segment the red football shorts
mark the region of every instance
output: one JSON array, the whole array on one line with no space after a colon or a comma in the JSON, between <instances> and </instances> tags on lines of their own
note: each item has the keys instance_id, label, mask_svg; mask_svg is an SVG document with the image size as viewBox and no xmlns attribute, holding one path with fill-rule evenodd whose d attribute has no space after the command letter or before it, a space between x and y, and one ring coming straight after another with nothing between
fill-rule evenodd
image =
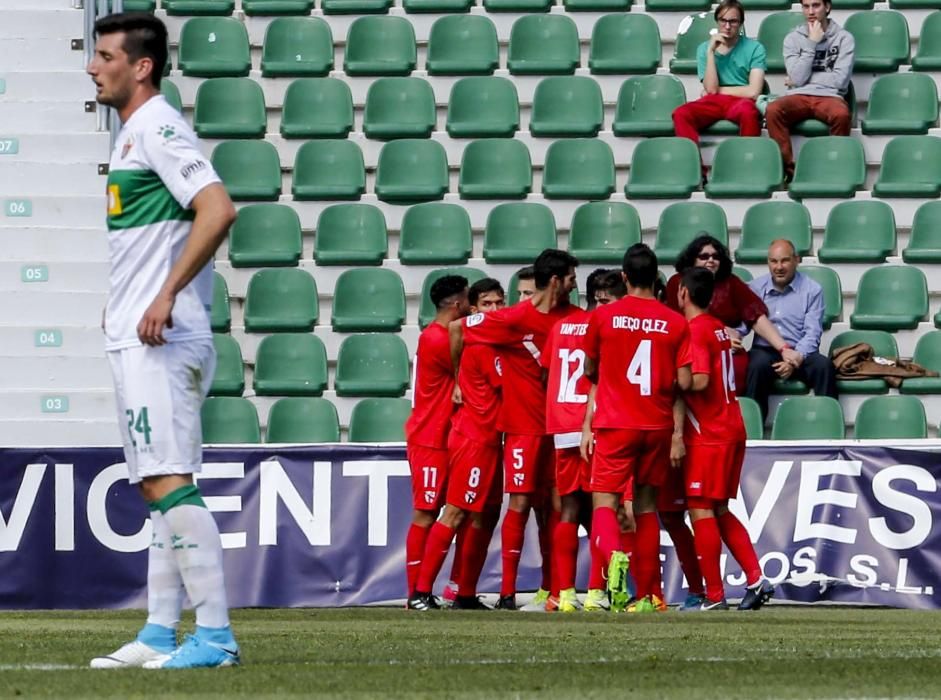
<instances>
[{"instance_id":1,"label":"red football shorts","mask_svg":"<svg viewBox=\"0 0 941 700\"><path fill-rule=\"evenodd\" d=\"M492 486L498 471L501 454L499 445L490 445L478 442L452 430L448 443L450 458L450 464L446 500L446 504L471 512L481 512L491 497Z\"/></svg>"},{"instance_id":2,"label":"red football shorts","mask_svg":"<svg viewBox=\"0 0 941 700\"><path fill-rule=\"evenodd\" d=\"M407 449L407 458L410 467L414 510L438 511L443 504L447 480L449 460L448 450L408 444Z\"/></svg>"},{"instance_id":3,"label":"red football shorts","mask_svg":"<svg viewBox=\"0 0 941 700\"><path fill-rule=\"evenodd\" d=\"M556 487L560 496L564 496L581 491L586 492L590 489L591 465L582 458L578 447L555 449L555 461Z\"/></svg>"},{"instance_id":4,"label":"red football shorts","mask_svg":"<svg viewBox=\"0 0 941 700\"><path fill-rule=\"evenodd\" d=\"M731 499L737 496L746 447L745 441L713 444L688 444L684 462L685 482L685 492L691 503L696 499L706 499L712 501Z\"/></svg>"},{"instance_id":5,"label":"red football shorts","mask_svg":"<svg viewBox=\"0 0 941 700\"><path fill-rule=\"evenodd\" d=\"M599 429L595 431L595 440L590 487L593 492L622 494L626 498L632 476L634 489L638 485L661 486L667 477L673 428L658 430L612 429Z\"/></svg>"},{"instance_id":6,"label":"red football shorts","mask_svg":"<svg viewBox=\"0 0 941 700\"><path fill-rule=\"evenodd\" d=\"M554 446L552 436L538 435L516 435L506 434L504 444L504 489L506 493L541 494L548 494L554 482Z\"/></svg>"},{"instance_id":7,"label":"red football shorts","mask_svg":"<svg viewBox=\"0 0 941 700\"><path fill-rule=\"evenodd\" d=\"M685 488L684 469L676 469L668 465L666 479L657 492L657 510L664 512L681 512L687 509L687 505Z\"/></svg>"}]
</instances>

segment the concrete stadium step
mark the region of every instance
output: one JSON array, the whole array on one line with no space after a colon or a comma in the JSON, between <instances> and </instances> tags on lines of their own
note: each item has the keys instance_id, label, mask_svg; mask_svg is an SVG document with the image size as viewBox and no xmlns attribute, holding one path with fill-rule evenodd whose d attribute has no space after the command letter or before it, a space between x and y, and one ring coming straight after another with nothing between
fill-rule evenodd
<instances>
[{"instance_id":1,"label":"concrete stadium step","mask_svg":"<svg viewBox=\"0 0 941 700\"><path fill-rule=\"evenodd\" d=\"M111 385L112 379L107 359L103 356L98 358L57 356L18 357L3 358L4 372L9 373L8 388L25 388L51 392L73 389L100 389Z\"/></svg>"},{"instance_id":2,"label":"concrete stadium step","mask_svg":"<svg viewBox=\"0 0 941 700\"><path fill-rule=\"evenodd\" d=\"M105 226L107 201L103 184L102 190L90 195L71 195L51 196L39 189L20 197L13 198L6 195L1 200L3 209L0 213L0 236L9 230L15 235L24 230L34 231L41 236L49 229L59 230L67 226L69 230L82 232L92 229L103 231Z\"/></svg>"},{"instance_id":3,"label":"concrete stadium step","mask_svg":"<svg viewBox=\"0 0 941 700\"><path fill-rule=\"evenodd\" d=\"M97 163L58 163L53 165L45 162L20 161L8 161L13 167L0 168L0 188L6 195L15 197L33 192L55 195L100 194L106 191L106 176L98 174Z\"/></svg>"},{"instance_id":4,"label":"concrete stadium step","mask_svg":"<svg viewBox=\"0 0 941 700\"><path fill-rule=\"evenodd\" d=\"M89 293L104 294L108 292L110 266L108 262L99 261L87 262L66 261L45 265L45 270L40 269L40 264L3 261L0 265L0 292L16 291L50 293Z\"/></svg>"},{"instance_id":5,"label":"concrete stadium step","mask_svg":"<svg viewBox=\"0 0 941 700\"><path fill-rule=\"evenodd\" d=\"M100 358L105 356L103 331L97 326L44 326L0 326L0 345L3 357L33 357L53 354L76 357Z\"/></svg>"},{"instance_id":6,"label":"concrete stadium step","mask_svg":"<svg viewBox=\"0 0 941 700\"><path fill-rule=\"evenodd\" d=\"M83 37L84 27L84 12L79 9L48 9L44 8L26 9L27 3L20 2L21 9L4 10L3 21L0 25L0 41L11 39L33 40L38 39L77 39ZM35 2L27 5L35 6Z\"/></svg>"},{"instance_id":7,"label":"concrete stadium step","mask_svg":"<svg viewBox=\"0 0 941 700\"><path fill-rule=\"evenodd\" d=\"M22 419L32 418L46 423L65 420L109 421L116 424L116 408L113 389L109 384L106 388L80 391L65 391L54 394L46 394L32 390L8 390L0 391L0 423ZM119 440L116 432L112 440Z\"/></svg>"},{"instance_id":8,"label":"concrete stadium step","mask_svg":"<svg viewBox=\"0 0 941 700\"><path fill-rule=\"evenodd\" d=\"M56 262L102 262L108 260L107 234L104 229L55 227L51 226L38 227L10 226L0 226L0 246L4 251L4 258L8 261L17 261L17 267L21 268L26 264L48 264Z\"/></svg>"},{"instance_id":9,"label":"concrete stadium step","mask_svg":"<svg viewBox=\"0 0 941 700\"><path fill-rule=\"evenodd\" d=\"M62 71L42 71L34 70L14 71L4 68L0 74L5 82L5 92L0 95L0 106L6 102L80 102L96 99L94 85L89 76L85 74L83 65L72 70Z\"/></svg>"},{"instance_id":10,"label":"concrete stadium step","mask_svg":"<svg viewBox=\"0 0 941 700\"><path fill-rule=\"evenodd\" d=\"M85 65L84 51L73 48L72 40L82 38L82 30L79 28L78 34L68 38L0 38L0 55L4 56L4 70L34 70L38 71L59 70L82 70Z\"/></svg>"},{"instance_id":11,"label":"concrete stadium step","mask_svg":"<svg viewBox=\"0 0 941 700\"><path fill-rule=\"evenodd\" d=\"M69 447L73 446L92 447L120 446L120 434L116 419L93 421L64 419L50 416L39 419L27 419L0 421L0 444L11 447Z\"/></svg>"},{"instance_id":12,"label":"concrete stadium step","mask_svg":"<svg viewBox=\"0 0 941 700\"><path fill-rule=\"evenodd\" d=\"M17 10L24 10L28 9L35 10L65 10L73 8L73 0L0 0L0 11ZM80 12L78 9L74 11Z\"/></svg>"},{"instance_id":13,"label":"concrete stadium step","mask_svg":"<svg viewBox=\"0 0 941 700\"><path fill-rule=\"evenodd\" d=\"M94 328L100 326L102 312L106 302L107 294L102 292L84 292L11 291L4 294L3 304L0 308L0 326L51 326L80 325Z\"/></svg>"},{"instance_id":14,"label":"concrete stadium step","mask_svg":"<svg viewBox=\"0 0 941 700\"><path fill-rule=\"evenodd\" d=\"M108 162L110 139L108 132L98 132L94 132L68 134L62 133L40 133L22 132L14 133L6 132L0 135L0 143L15 139L15 153L0 153L0 164L17 164L22 161L51 163L57 166L64 164L91 164L96 166L101 163ZM10 145L0 147L8 152Z\"/></svg>"},{"instance_id":15,"label":"concrete stadium step","mask_svg":"<svg viewBox=\"0 0 941 700\"><path fill-rule=\"evenodd\" d=\"M97 114L93 112L85 112L84 101L77 99L62 102L52 101L0 101L0 121L6 134L14 134L18 132L67 134L68 133L88 133L97 130Z\"/></svg>"}]
</instances>

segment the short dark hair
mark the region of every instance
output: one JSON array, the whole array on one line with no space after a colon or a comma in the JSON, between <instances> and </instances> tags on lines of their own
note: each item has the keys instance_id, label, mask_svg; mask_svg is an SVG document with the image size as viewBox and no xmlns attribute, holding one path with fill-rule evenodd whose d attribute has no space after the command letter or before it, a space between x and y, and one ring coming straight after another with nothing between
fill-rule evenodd
<instances>
[{"instance_id":1,"label":"short dark hair","mask_svg":"<svg viewBox=\"0 0 941 700\"><path fill-rule=\"evenodd\" d=\"M168 35L166 27L160 19L147 12L125 12L109 14L97 20L94 29L95 37L110 34L125 32L122 48L132 63L146 57L151 59L153 67L150 77L153 86L159 89L164 70L168 59Z\"/></svg>"},{"instance_id":2,"label":"short dark hair","mask_svg":"<svg viewBox=\"0 0 941 700\"><path fill-rule=\"evenodd\" d=\"M658 276L658 263L656 255L646 244L636 243L628 248L624 255L622 268L629 284L634 287L649 289L653 289Z\"/></svg>"},{"instance_id":3,"label":"short dark hair","mask_svg":"<svg viewBox=\"0 0 941 700\"><path fill-rule=\"evenodd\" d=\"M517 281L522 280L533 280L535 275L534 267L531 265L529 265L524 267L517 271L516 276Z\"/></svg>"},{"instance_id":4,"label":"short dark hair","mask_svg":"<svg viewBox=\"0 0 941 700\"><path fill-rule=\"evenodd\" d=\"M733 264L727 247L719 240L703 230L681 253L675 264L676 271L681 273L690 268L695 267L696 259L704 247L708 245L714 247L720 258L720 264L715 276L718 281L726 279L732 274Z\"/></svg>"},{"instance_id":5,"label":"short dark hair","mask_svg":"<svg viewBox=\"0 0 941 700\"><path fill-rule=\"evenodd\" d=\"M599 281L612 270L605 268L597 268L588 275L586 282L586 293L589 311L590 310L595 307L595 294L599 287Z\"/></svg>"},{"instance_id":6,"label":"short dark hair","mask_svg":"<svg viewBox=\"0 0 941 700\"><path fill-rule=\"evenodd\" d=\"M720 18L720 14L730 9L735 9L738 11L741 22L740 27L744 26L745 20L745 8L739 0L720 0L714 12L714 18L717 22Z\"/></svg>"},{"instance_id":7,"label":"short dark hair","mask_svg":"<svg viewBox=\"0 0 941 700\"><path fill-rule=\"evenodd\" d=\"M699 267L691 267L684 271L681 278L681 285L687 289L691 300L694 305L702 310L706 310L711 302L715 284L715 276L705 268Z\"/></svg>"},{"instance_id":8,"label":"short dark hair","mask_svg":"<svg viewBox=\"0 0 941 700\"><path fill-rule=\"evenodd\" d=\"M429 294L432 302L437 309L441 309L446 305L445 302L450 298L460 294L469 287L467 278L459 275L445 275L434 281L432 285Z\"/></svg>"},{"instance_id":9,"label":"short dark hair","mask_svg":"<svg viewBox=\"0 0 941 700\"><path fill-rule=\"evenodd\" d=\"M615 270L605 270L603 275L596 281L596 291L604 291L616 298L621 298L627 294L627 289L621 271Z\"/></svg>"},{"instance_id":10,"label":"short dark hair","mask_svg":"<svg viewBox=\"0 0 941 700\"><path fill-rule=\"evenodd\" d=\"M576 257L563 250L549 248L542 251L533 263L535 285L537 289L546 289L552 277L557 277L561 280L569 273L570 269L578 266L578 261Z\"/></svg>"},{"instance_id":11,"label":"short dark hair","mask_svg":"<svg viewBox=\"0 0 941 700\"><path fill-rule=\"evenodd\" d=\"M492 292L496 292L505 297L505 292L499 280L492 278L483 278L473 283L468 290L468 300L470 305L476 306L480 296Z\"/></svg>"}]
</instances>

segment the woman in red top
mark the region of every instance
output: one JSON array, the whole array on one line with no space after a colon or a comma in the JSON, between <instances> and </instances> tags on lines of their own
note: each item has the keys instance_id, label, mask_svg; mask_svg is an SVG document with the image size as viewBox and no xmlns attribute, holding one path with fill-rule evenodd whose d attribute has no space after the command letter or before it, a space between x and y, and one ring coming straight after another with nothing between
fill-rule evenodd
<instances>
[{"instance_id":1,"label":"woman in red top","mask_svg":"<svg viewBox=\"0 0 941 700\"><path fill-rule=\"evenodd\" d=\"M691 267L705 267L715 275L715 289L708 311L725 325L731 339L734 353L735 382L740 391L744 390L749 355L742 344L742 336L752 330L776 348L785 346L786 342L769 319L767 306L743 281L732 272L733 264L727 248L716 238L703 232L686 247L679 257L675 265L678 274L672 275L667 284L667 305L679 312L678 293L682 272Z\"/></svg>"}]
</instances>

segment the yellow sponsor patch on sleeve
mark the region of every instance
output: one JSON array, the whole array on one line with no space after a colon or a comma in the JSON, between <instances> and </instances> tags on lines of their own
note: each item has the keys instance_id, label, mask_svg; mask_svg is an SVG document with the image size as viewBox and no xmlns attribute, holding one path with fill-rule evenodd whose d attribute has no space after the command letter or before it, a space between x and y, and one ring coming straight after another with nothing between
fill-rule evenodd
<instances>
[{"instance_id":1,"label":"yellow sponsor patch on sleeve","mask_svg":"<svg viewBox=\"0 0 941 700\"><path fill-rule=\"evenodd\" d=\"M115 184L108 185L108 216L119 216L123 212L119 185Z\"/></svg>"}]
</instances>

